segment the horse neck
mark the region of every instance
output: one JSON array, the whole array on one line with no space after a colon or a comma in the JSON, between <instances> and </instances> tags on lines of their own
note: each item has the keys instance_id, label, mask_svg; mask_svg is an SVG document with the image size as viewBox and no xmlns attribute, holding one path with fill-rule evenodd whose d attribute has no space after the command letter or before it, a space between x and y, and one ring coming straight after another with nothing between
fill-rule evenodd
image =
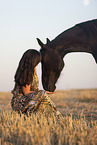
<instances>
[{"instance_id":1,"label":"horse neck","mask_svg":"<svg viewBox=\"0 0 97 145\"><path fill-rule=\"evenodd\" d=\"M54 42L53 40L49 46L51 48L55 51L57 51L63 58L67 53L76 52L83 52L92 53L91 46L89 44L77 41L74 42L74 40L72 41L73 40L67 41L60 41L56 40L58 41L54 40Z\"/></svg>"}]
</instances>

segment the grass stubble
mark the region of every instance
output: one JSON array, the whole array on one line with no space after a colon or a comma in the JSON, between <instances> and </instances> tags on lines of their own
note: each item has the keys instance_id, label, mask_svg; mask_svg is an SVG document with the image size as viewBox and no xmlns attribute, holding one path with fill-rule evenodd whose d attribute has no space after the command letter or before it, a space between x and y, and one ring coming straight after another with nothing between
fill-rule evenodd
<instances>
[{"instance_id":1,"label":"grass stubble","mask_svg":"<svg viewBox=\"0 0 97 145\"><path fill-rule=\"evenodd\" d=\"M60 91L56 91L56 93L50 96L57 106L57 109L63 114L57 117L53 115L55 114L50 115L49 113L48 115L42 114L32 114L31 116L27 116L22 114L19 114L11 109L10 102L12 96L11 93L7 92L0 92L0 141L1 145L54 145L96 145L97 143L97 89L89 89L85 90L72 90Z\"/></svg>"}]
</instances>

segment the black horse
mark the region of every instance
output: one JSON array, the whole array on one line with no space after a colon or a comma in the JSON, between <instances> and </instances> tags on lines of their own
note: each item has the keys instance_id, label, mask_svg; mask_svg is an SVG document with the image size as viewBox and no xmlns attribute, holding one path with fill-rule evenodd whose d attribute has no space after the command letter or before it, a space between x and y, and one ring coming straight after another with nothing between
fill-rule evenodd
<instances>
[{"instance_id":1,"label":"black horse","mask_svg":"<svg viewBox=\"0 0 97 145\"><path fill-rule=\"evenodd\" d=\"M55 85L57 81L64 66L63 58L67 53L74 52L84 52L91 53L93 56L97 64L97 19L95 19L90 21L89 21L78 24L71 28L65 31L59 35L53 40L51 42L47 37L47 44L43 44L37 37L38 42L41 47L41 50L40 50L42 57L42 83L45 90L51 91L51 92L55 90L56 86Z\"/></svg>"}]
</instances>

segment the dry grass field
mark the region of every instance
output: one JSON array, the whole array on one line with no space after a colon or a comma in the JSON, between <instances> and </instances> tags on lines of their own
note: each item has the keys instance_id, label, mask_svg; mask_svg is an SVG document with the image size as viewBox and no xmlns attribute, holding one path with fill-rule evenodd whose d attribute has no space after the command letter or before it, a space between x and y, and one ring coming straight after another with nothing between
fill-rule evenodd
<instances>
[{"instance_id":1,"label":"dry grass field","mask_svg":"<svg viewBox=\"0 0 97 145\"><path fill-rule=\"evenodd\" d=\"M85 90L72 90L60 91L56 91L56 93L50 96L57 106L57 108L62 114L62 115L56 118L55 116L49 116L51 115L46 116L43 114L36 114L38 115L32 114L33 115L28 117L24 115L20 115L15 112L11 110L10 101L12 96L11 93L7 92L0 92L0 143L6 145L97 145L97 89L89 89Z\"/></svg>"}]
</instances>

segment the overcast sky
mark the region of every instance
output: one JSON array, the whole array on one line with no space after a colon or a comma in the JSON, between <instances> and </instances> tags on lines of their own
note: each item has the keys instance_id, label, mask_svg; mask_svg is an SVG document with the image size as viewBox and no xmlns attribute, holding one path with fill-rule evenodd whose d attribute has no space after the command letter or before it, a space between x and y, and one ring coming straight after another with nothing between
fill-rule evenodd
<instances>
[{"instance_id":1,"label":"overcast sky","mask_svg":"<svg viewBox=\"0 0 97 145\"><path fill-rule=\"evenodd\" d=\"M14 75L20 59L23 54L27 49L32 48L39 50L40 50L40 46L38 44L36 40L37 37L40 38L45 44L47 36L51 41L53 39L62 32L78 23L97 18L97 0L41 0L1 0L0 3L0 91L11 91L14 85ZM69 53L71 54L67 54L64 58L65 66L57 83L57 90L60 89L65 89L86 88L97 88L97 65L94 60L94 59L91 54L81 53ZM39 79L39 88L42 89L41 78L41 64L38 65L37 71Z\"/></svg>"}]
</instances>

